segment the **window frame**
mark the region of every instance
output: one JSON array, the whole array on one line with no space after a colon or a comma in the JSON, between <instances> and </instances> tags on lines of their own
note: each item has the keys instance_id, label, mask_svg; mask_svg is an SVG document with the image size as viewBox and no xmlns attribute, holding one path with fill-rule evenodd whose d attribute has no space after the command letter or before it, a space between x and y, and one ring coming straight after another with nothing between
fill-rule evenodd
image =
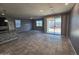
<instances>
[{"instance_id":1,"label":"window frame","mask_svg":"<svg viewBox=\"0 0 79 59\"><path fill-rule=\"evenodd\" d=\"M16 28L20 28L21 26L21 20L17 20L16 18L15 22L15 26ZM19 25L18 26L18 24L19 24Z\"/></svg>"},{"instance_id":2,"label":"window frame","mask_svg":"<svg viewBox=\"0 0 79 59\"><path fill-rule=\"evenodd\" d=\"M36 27L42 27L43 25L43 20L36 20Z\"/></svg>"}]
</instances>

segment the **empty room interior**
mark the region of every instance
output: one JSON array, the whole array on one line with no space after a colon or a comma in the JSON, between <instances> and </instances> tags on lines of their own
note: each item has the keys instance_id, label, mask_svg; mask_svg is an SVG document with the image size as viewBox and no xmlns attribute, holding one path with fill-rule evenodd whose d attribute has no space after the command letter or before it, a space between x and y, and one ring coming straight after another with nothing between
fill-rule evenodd
<instances>
[{"instance_id":1,"label":"empty room interior","mask_svg":"<svg viewBox=\"0 0 79 59\"><path fill-rule=\"evenodd\" d=\"M0 55L79 55L79 4L77 3L0 3Z\"/></svg>"}]
</instances>

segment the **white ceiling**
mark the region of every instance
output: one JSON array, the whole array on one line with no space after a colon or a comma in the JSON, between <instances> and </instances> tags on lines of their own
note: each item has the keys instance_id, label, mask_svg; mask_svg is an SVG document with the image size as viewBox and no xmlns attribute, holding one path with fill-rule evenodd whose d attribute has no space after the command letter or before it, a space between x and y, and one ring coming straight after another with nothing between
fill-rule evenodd
<instances>
[{"instance_id":1,"label":"white ceiling","mask_svg":"<svg viewBox=\"0 0 79 59\"><path fill-rule=\"evenodd\" d=\"M10 16L11 17L20 18L25 19L29 18L33 17L31 18L36 18L47 15L61 13L66 12L70 10L73 6L75 4L71 3L68 3L70 4L66 5L63 3L3 3L1 4L0 2L0 13L2 10L6 10L6 15ZM40 12L40 10L43 10L43 12ZM52 10L49 8L54 8Z\"/></svg>"}]
</instances>

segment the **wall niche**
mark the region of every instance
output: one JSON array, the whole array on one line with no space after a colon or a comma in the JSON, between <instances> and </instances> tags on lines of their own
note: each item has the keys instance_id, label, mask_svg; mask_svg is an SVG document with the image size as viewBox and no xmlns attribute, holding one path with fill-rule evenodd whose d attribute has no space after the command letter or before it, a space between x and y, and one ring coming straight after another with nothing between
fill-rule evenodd
<instances>
[{"instance_id":1,"label":"wall niche","mask_svg":"<svg viewBox=\"0 0 79 59\"><path fill-rule=\"evenodd\" d=\"M6 17L0 17L0 32L7 31L8 31L8 23L4 20L6 20Z\"/></svg>"}]
</instances>

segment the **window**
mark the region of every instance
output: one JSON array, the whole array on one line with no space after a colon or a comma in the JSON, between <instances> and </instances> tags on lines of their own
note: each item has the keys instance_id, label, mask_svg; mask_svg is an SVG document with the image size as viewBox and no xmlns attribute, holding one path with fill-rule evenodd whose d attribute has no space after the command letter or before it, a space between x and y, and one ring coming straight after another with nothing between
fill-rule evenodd
<instances>
[{"instance_id":1,"label":"window","mask_svg":"<svg viewBox=\"0 0 79 59\"><path fill-rule=\"evenodd\" d=\"M20 28L21 26L21 20L15 20L15 22L16 28Z\"/></svg>"},{"instance_id":2,"label":"window","mask_svg":"<svg viewBox=\"0 0 79 59\"><path fill-rule=\"evenodd\" d=\"M38 27L42 27L43 23L42 20L37 20L36 23L37 28Z\"/></svg>"}]
</instances>

